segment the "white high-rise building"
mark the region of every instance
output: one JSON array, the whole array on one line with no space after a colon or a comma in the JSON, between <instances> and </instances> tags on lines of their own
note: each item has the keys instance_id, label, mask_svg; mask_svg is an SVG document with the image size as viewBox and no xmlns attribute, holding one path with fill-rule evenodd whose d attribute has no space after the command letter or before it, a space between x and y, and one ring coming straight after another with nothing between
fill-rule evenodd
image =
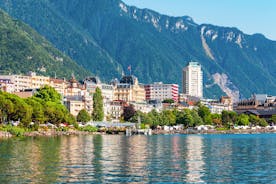
<instances>
[{"instance_id":1,"label":"white high-rise building","mask_svg":"<svg viewBox=\"0 0 276 184\"><path fill-rule=\"evenodd\" d=\"M183 93L187 95L203 98L203 76L201 68L201 65L197 62L189 62L187 66L184 68L183 69L182 83L183 85Z\"/></svg>"}]
</instances>

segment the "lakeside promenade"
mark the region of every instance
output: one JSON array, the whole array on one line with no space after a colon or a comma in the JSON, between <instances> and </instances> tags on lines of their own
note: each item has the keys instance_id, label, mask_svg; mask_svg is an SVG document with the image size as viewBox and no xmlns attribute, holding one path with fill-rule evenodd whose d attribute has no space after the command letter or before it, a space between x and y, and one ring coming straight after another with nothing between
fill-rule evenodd
<instances>
[{"instance_id":1,"label":"lakeside promenade","mask_svg":"<svg viewBox=\"0 0 276 184\"><path fill-rule=\"evenodd\" d=\"M263 127L265 128L255 129L239 129L219 130L214 129L210 130L193 130L189 129L177 130L169 130L169 131L157 129L153 129L152 131L152 135L157 135L178 134L250 134L271 133L276 133L276 129L274 128L269 128ZM112 130L105 131L89 132L76 130L62 131L53 130L50 130L46 131L35 131L27 132L22 136L31 137L43 136L47 137L58 136L80 135L98 135L96 134L104 135L113 134L111 135L118 134L120 135L125 134L125 130L116 130L110 131ZM13 135L10 132L0 131L0 138L6 138L17 137Z\"/></svg>"}]
</instances>

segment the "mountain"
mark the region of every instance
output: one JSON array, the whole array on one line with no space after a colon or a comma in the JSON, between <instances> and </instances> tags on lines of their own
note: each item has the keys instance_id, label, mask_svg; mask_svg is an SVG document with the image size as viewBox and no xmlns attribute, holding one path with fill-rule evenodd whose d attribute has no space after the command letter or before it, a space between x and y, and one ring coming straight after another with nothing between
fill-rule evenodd
<instances>
[{"instance_id":1,"label":"mountain","mask_svg":"<svg viewBox=\"0 0 276 184\"><path fill-rule=\"evenodd\" d=\"M47 75L61 77L69 77L74 73L76 77L81 78L91 73L79 66L73 61L69 58L53 47L52 45L36 32L28 26L20 21L14 20L5 13L0 9L0 70L1 74L15 73L18 74L25 74L29 71L34 71L39 74L43 75Z\"/></svg>"},{"instance_id":2,"label":"mountain","mask_svg":"<svg viewBox=\"0 0 276 184\"><path fill-rule=\"evenodd\" d=\"M121 73L131 64L132 73L138 77L140 82L147 83L157 81L172 83L178 83L181 87L182 68L191 60L200 62L203 68L204 76L204 97L217 97L225 93L236 99L240 97L247 97L253 93L263 93L276 94L276 42L267 39L261 34L248 35L235 28L222 27L206 24L198 25L189 16L173 17L163 15L148 9L141 9L127 5L119 0L31 0L1 0L0 6L11 15L27 23L63 52L67 54L80 65L96 74L105 80L109 80L113 77L120 77Z\"/></svg>"}]
</instances>

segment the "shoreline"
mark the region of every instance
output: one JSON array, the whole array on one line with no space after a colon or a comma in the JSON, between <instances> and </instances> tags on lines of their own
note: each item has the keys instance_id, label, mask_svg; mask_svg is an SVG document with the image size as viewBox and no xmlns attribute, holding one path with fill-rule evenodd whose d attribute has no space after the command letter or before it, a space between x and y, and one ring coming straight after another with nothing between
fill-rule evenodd
<instances>
[{"instance_id":1,"label":"shoreline","mask_svg":"<svg viewBox=\"0 0 276 184\"><path fill-rule=\"evenodd\" d=\"M229 130L203 130L199 131L195 130L174 130L170 131L158 130L152 130L152 134L154 135L175 134L211 134L259 134L272 133L276 133L276 130L272 129L273 130L265 129L260 129L256 130L248 129L242 130L244 129L235 130L237 129L233 129Z\"/></svg>"},{"instance_id":2,"label":"shoreline","mask_svg":"<svg viewBox=\"0 0 276 184\"><path fill-rule=\"evenodd\" d=\"M240 130L233 129L229 130L206 130L202 131L190 130L174 130L168 131L160 130L154 129L156 130L152 130L152 135L168 135L181 134L185 135L194 134L259 134L276 133L276 129L260 129L254 130L250 129ZM112 131L108 132L90 132L74 130L64 131L60 131L52 130L50 131L37 131L27 132L21 137L53 137L60 136L81 135L125 135L125 132ZM10 132L0 131L0 139L11 138L16 136L11 134Z\"/></svg>"},{"instance_id":3,"label":"shoreline","mask_svg":"<svg viewBox=\"0 0 276 184\"><path fill-rule=\"evenodd\" d=\"M37 131L25 132L23 136L18 136L21 137L50 137L61 136L78 135L90 135L103 134L100 132L89 132L73 130L67 131L61 131L52 130L48 131ZM2 138L6 138L19 137L14 135L13 135L9 132L4 131L0 131L0 139Z\"/></svg>"}]
</instances>

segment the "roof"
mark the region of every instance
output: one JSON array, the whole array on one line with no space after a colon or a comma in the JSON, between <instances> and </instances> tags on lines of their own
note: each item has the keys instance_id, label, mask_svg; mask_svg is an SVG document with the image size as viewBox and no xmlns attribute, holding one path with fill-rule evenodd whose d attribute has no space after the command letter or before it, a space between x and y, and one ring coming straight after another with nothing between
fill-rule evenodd
<instances>
[{"instance_id":1,"label":"roof","mask_svg":"<svg viewBox=\"0 0 276 184\"><path fill-rule=\"evenodd\" d=\"M256 101L257 100L259 102L264 103L265 102L267 98L267 94L255 94L254 96Z\"/></svg>"},{"instance_id":2,"label":"roof","mask_svg":"<svg viewBox=\"0 0 276 184\"><path fill-rule=\"evenodd\" d=\"M251 110L247 110L240 113L248 113L258 115L263 115L261 116L268 115L276 115L276 108L274 109L263 109Z\"/></svg>"},{"instance_id":3,"label":"roof","mask_svg":"<svg viewBox=\"0 0 276 184\"><path fill-rule=\"evenodd\" d=\"M186 65L189 66L195 66L200 67L201 66L200 63L192 61L191 61Z\"/></svg>"},{"instance_id":4,"label":"roof","mask_svg":"<svg viewBox=\"0 0 276 184\"><path fill-rule=\"evenodd\" d=\"M66 96L65 99L66 97L66 101L83 101L83 97L81 96Z\"/></svg>"},{"instance_id":5,"label":"roof","mask_svg":"<svg viewBox=\"0 0 276 184\"><path fill-rule=\"evenodd\" d=\"M85 78L85 80L83 81L90 82L97 84L100 84L101 82L99 78L100 77L92 76L94 77L89 77Z\"/></svg>"},{"instance_id":6,"label":"roof","mask_svg":"<svg viewBox=\"0 0 276 184\"><path fill-rule=\"evenodd\" d=\"M54 83L58 83L61 84L65 82L67 82L63 79L51 78L50 77L50 81Z\"/></svg>"},{"instance_id":7,"label":"roof","mask_svg":"<svg viewBox=\"0 0 276 184\"><path fill-rule=\"evenodd\" d=\"M120 81L120 83L124 83L133 85L134 83L135 85L135 81L138 79L134 76L132 75L128 76L123 76Z\"/></svg>"}]
</instances>

